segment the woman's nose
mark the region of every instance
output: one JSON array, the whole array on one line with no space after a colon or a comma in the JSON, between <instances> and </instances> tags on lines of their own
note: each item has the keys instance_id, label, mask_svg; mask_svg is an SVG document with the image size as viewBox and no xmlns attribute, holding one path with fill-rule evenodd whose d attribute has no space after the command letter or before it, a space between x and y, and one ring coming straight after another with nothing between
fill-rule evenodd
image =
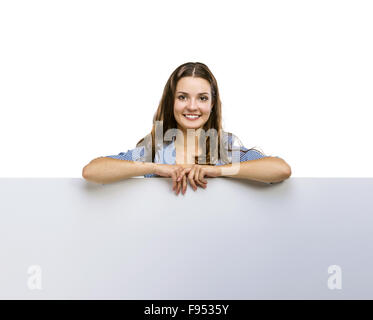
<instances>
[{"instance_id":1,"label":"woman's nose","mask_svg":"<svg viewBox=\"0 0 373 320\"><path fill-rule=\"evenodd\" d=\"M194 110L198 109L198 105L196 100L195 99L191 99L189 103L188 104L188 109Z\"/></svg>"}]
</instances>

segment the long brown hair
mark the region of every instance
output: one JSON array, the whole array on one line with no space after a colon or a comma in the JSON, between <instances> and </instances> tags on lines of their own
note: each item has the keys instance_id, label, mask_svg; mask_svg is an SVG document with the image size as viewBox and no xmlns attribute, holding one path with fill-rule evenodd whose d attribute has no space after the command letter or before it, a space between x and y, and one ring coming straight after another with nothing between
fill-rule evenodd
<instances>
[{"instance_id":1,"label":"long brown hair","mask_svg":"<svg viewBox=\"0 0 373 320\"><path fill-rule=\"evenodd\" d=\"M204 124L203 128L206 132L210 129L215 129L218 134L218 155L221 155L220 148L221 147L220 140L223 132L222 125L222 117L221 102L217 82L214 76L210 70L205 64L198 62L188 62L181 65L174 70L170 76L164 88L162 97L153 118L153 124L151 132L152 144L152 162L154 162L155 152L155 125L156 121L163 121L163 129L165 133L167 130L177 128L177 123L174 116L174 103L176 87L179 80L184 77L196 77L206 79L210 84L211 88L212 102L211 100L212 108L208 121ZM210 148L210 137L207 135L206 146L206 164L211 165ZM138 142L136 146L139 146L144 141L145 137ZM198 156L195 156L195 164L198 163ZM231 146L228 144L228 151L232 151Z\"/></svg>"}]
</instances>

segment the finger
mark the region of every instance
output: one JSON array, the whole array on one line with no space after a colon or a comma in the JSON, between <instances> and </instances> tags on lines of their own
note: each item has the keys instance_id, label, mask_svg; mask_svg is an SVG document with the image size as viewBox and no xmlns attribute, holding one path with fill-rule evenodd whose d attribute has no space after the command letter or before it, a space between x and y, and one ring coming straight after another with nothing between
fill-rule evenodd
<instances>
[{"instance_id":1,"label":"finger","mask_svg":"<svg viewBox=\"0 0 373 320\"><path fill-rule=\"evenodd\" d=\"M181 181L181 180L183 177L184 168L182 167L180 167L178 171L179 177L178 175L177 181Z\"/></svg>"},{"instance_id":2,"label":"finger","mask_svg":"<svg viewBox=\"0 0 373 320\"><path fill-rule=\"evenodd\" d=\"M177 181L181 181L182 177L183 168L181 167L177 170L178 176Z\"/></svg>"},{"instance_id":3,"label":"finger","mask_svg":"<svg viewBox=\"0 0 373 320\"><path fill-rule=\"evenodd\" d=\"M184 171L183 167L182 169L181 167L180 176L179 174L178 181L179 189L183 194L184 192L184 187L183 180L185 176Z\"/></svg>"},{"instance_id":4,"label":"finger","mask_svg":"<svg viewBox=\"0 0 373 320\"><path fill-rule=\"evenodd\" d=\"M177 190L176 194L178 195L180 191L181 187L181 182L177 182Z\"/></svg>"},{"instance_id":5,"label":"finger","mask_svg":"<svg viewBox=\"0 0 373 320\"><path fill-rule=\"evenodd\" d=\"M206 172L203 168L202 168L199 173L199 181L200 181L206 185L208 181L207 180L206 178L205 180Z\"/></svg>"},{"instance_id":6,"label":"finger","mask_svg":"<svg viewBox=\"0 0 373 320\"><path fill-rule=\"evenodd\" d=\"M192 168L192 167L186 167L183 169L184 173L188 174L191 170Z\"/></svg>"},{"instance_id":7,"label":"finger","mask_svg":"<svg viewBox=\"0 0 373 320\"><path fill-rule=\"evenodd\" d=\"M195 172L194 175L194 181L196 184L196 185L200 186L200 182L198 181L198 177L200 169L200 166L196 166Z\"/></svg>"},{"instance_id":8,"label":"finger","mask_svg":"<svg viewBox=\"0 0 373 320\"><path fill-rule=\"evenodd\" d=\"M201 183L201 185L205 190L207 186L207 181L204 177L206 173L204 172L206 172L204 168L202 168L199 173L199 180Z\"/></svg>"},{"instance_id":9,"label":"finger","mask_svg":"<svg viewBox=\"0 0 373 320\"><path fill-rule=\"evenodd\" d=\"M180 179L181 179L180 182L182 190L182 193L185 194L186 190L186 177L185 173L186 171L184 168L182 171L182 175Z\"/></svg>"},{"instance_id":10,"label":"finger","mask_svg":"<svg viewBox=\"0 0 373 320\"><path fill-rule=\"evenodd\" d=\"M185 175L183 177L182 183L183 181L183 194L185 194L187 187L187 179Z\"/></svg>"},{"instance_id":11,"label":"finger","mask_svg":"<svg viewBox=\"0 0 373 320\"><path fill-rule=\"evenodd\" d=\"M181 167L177 170L178 176L176 184L177 182L177 195L179 194L182 187L182 181L180 181L182 178L182 174L183 168Z\"/></svg>"},{"instance_id":12,"label":"finger","mask_svg":"<svg viewBox=\"0 0 373 320\"><path fill-rule=\"evenodd\" d=\"M207 183L207 181L205 177L206 177L207 172L205 168L203 166L199 172L199 181L205 184Z\"/></svg>"},{"instance_id":13,"label":"finger","mask_svg":"<svg viewBox=\"0 0 373 320\"><path fill-rule=\"evenodd\" d=\"M193 166L189 173L188 178L189 182L192 187L195 192L197 188L197 187L194 180L195 166Z\"/></svg>"},{"instance_id":14,"label":"finger","mask_svg":"<svg viewBox=\"0 0 373 320\"><path fill-rule=\"evenodd\" d=\"M177 181L183 182L182 181L183 177L185 174L186 171L183 167L180 172L180 174Z\"/></svg>"},{"instance_id":15,"label":"finger","mask_svg":"<svg viewBox=\"0 0 373 320\"><path fill-rule=\"evenodd\" d=\"M171 171L171 176L173 181L173 185L172 190L175 190L176 186L176 184L177 176L175 171L173 171L172 173Z\"/></svg>"},{"instance_id":16,"label":"finger","mask_svg":"<svg viewBox=\"0 0 373 320\"><path fill-rule=\"evenodd\" d=\"M197 166L194 178L195 182L201 187L204 187L204 185L199 179L200 171L203 169L199 166Z\"/></svg>"}]
</instances>

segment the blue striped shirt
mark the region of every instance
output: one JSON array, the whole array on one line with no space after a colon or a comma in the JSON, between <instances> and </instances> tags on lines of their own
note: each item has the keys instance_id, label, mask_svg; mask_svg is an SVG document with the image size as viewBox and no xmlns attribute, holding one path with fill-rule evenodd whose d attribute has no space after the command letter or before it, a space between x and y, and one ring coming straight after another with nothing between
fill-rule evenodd
<instances>
[{"instance_id":1,"label":"blue striped shirt","mask_svg":"<svg viewBox=\"0 0 373 320\"><path fill-rule=\"evenodd\" d=\"M240 162L242 162L259 159L266 157L269 157L256 150L250 150L244 147L238 138L234 134L230 135L229 136L227 132L223 132L224 145L225 147L227 142L233 148L239 147L240 151ZM172 164L176 164L176 158L175 137L173 137L172 141L163 141L163 158L160 155L161 150L157 150L153 163ZM115 159L133 161L145 161L145 146L139 146L141 147L136 147L125 152L120 152L119 154L106 156L104 157L109 157ZM220 157L215 165L222 165L227 164L232 162L231 156L227 161L223 161ZM159 176L154 174L147 174L143 176L147 178Z\"/></svg>"}]
</instances>

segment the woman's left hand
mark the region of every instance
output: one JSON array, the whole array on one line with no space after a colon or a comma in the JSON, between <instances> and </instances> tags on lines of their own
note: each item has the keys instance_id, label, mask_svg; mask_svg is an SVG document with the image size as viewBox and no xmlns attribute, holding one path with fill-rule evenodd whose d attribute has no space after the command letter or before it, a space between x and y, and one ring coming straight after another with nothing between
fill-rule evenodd
<instances>
[{"instance_id":1,"label":"woman's left hand","mask_svg":"<svg viewBox=\"0 0 373 320\"><path fill-rule=\"evenodd\" d=\"M187 177L191 186L196 192L197 188L197 184L198 185L203 188L207 188L207 181L204 177L217 177L221 175L221 170L218 166L210 165L202 165L195 164L191 165L181 165L185 167L184 172L184 173ZM186 186L182 189L186 189ZM185 190L183 190L183 193L185 193ZM183 178L185 179L185 175ZM180 176L179 179L181 180Z\"/></svg>"}]
</instances>

